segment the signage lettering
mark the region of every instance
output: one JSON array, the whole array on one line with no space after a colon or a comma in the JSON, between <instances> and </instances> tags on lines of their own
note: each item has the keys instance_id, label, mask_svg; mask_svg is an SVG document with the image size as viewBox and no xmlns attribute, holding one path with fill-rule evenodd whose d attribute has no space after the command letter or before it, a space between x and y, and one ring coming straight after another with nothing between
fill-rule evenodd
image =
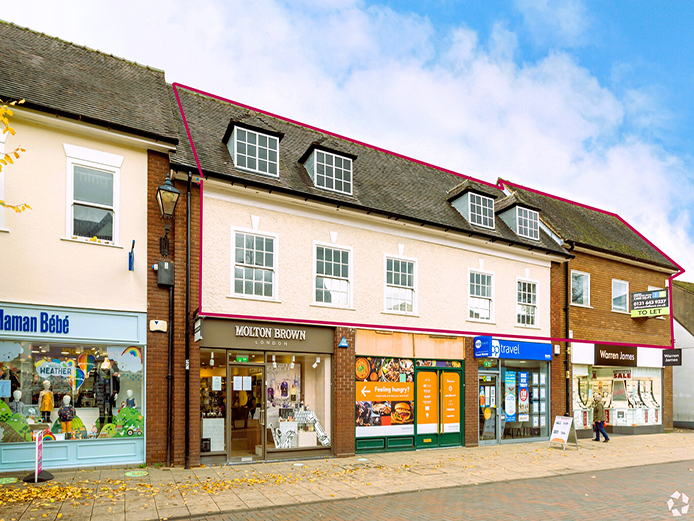
<instances>
[{"instance_id":1,"label":"signage lettering","mask_svg":"<svg viewBox=\"0 0 694 521\"><path fill-rule=\"evenodd\" d=\"M667 288L661 290L657 290L642 292L631 293L631 318L655 316L659 316L669 314L669 301Z\"/></svg>"},{"instance_id":2,"label":"signage lettering","mask_svg":"<svg viewBox=\"0 0 694 521\"><path fill-rule=\"evenodd\" d=\"M69 321L69 314L62 318L59 314L50 315L45 312L40 312L39 317L24 315L12 315L6 314L4 310L0 308L0 331L10 331L15 332L68 334L70 326Z\"/></svg>"},{"instance_id":3,"label":"signage lettering","mask_svg":"<svg viewBox=\"0 0 694 521\"><path fill-rule=\"evenodd\" d=\"M616 366L637 367L638 363L637 358L637 348L632 346L608 345L595 345L595 361L594 365L599 366Z\"/></svg>"},{"instance_id":4,"label":"signage lettering","mask_svg":"<svg viewBox=\"0 0 694 521\"><path fill-rule=\"evenodd\" d=\"M265 338L270 339L306 341L306 330L285 329L266 327L242 326L235 326L235 333L237 337Z\"/></svg>"},{"instance_id":5,"label":"signage lettering","mask_svg":"<svg viewBox=\"0 0 694 521\"><path fill-rule=\"evenodd\" d=\"M682 350L678 348L676 349L663 349L663 366L682 366Z\"/></svg>"},{"instance_id":6,"label":"signage lettering","mask_svg":"<svg viewBox=\"0 0 694 521\"><path fill-rule=\"evenodd\" d=\"M552 360L552 348L551 344L528 342L522 342L502 339L498 339L487 336L475 337L474 350L474 354L475 358L491 358L512 359L535 360Z\"/></svg>"}]
</instances>

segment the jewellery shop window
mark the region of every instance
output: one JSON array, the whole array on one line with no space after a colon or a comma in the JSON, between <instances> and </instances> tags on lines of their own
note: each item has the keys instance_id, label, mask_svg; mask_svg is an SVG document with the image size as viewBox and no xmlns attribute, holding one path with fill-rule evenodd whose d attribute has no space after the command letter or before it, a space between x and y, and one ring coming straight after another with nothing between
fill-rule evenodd
<instances>
[{"instance_id":1,"label":"jewellery shop window","mask_svg":"<svg viewBox=\"0 0 694 521\"><path fill-rule=\"evenodd\" d=\"M268 430L267 451L289 449L331 447L331 355L266 354L267 401L267 419L266 423Z\"/></svg>"},{"instance_id":2,"label":"jewellery shop window","mask_svg":"<svg viewBox=\"0 0 694 521\"><path fill-rule=\"evenodd\" d=\"M134 437L144 437L143 396L143 357L141 347L113 347L0 341L0 442L32 442L32 432L44 430L44 440L77 440Z\"/></svg>"},{"instance_id":3,"label":"jewellery shop window","mask_svg":"<svg viewBox=\"0 0 694 521\"><path fill-rule=\"evenodd\" d=\"M549 436L549 378L548 363L539 361L525 361L503 360L501 372L502 402L503 412L501 416L501 431L503 440L544 437Z\"/></svg>"},{"instance_id":4,"label":"jewellery shop window","mask_svg":"<svg viewBox=\"0 0 694 521\"><path fill-rule=\"evenodd\" d=\"M201 426L201 437L203 441L201 445L202 452L224 452L226 444L226 423L227 397L225 351L200 348L200 396Z\"/></svg>"}]
</instances>

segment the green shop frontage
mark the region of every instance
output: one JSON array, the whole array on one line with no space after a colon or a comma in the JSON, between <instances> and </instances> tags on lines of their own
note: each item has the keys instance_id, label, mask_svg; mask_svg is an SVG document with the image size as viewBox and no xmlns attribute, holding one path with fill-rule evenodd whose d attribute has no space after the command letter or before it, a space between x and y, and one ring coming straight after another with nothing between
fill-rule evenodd
<instances>
[{"instance_id":1,"label":"green shop frontage","mask_svg":"<svg viewBox=\"0 0 694 521\"><path fill-rule=\"evenodd\" d=\"M146 314L98 310L0 303L0 471L34 469L37 433L44 432L43 466L48 469L105 465L141 463L145 461L145 390Z\"/></svg>"},{"instance_id":2,"label":"green shop frontage","mask_svg":"<svg viewBox=\"0 0 694 521\"><path fill-rule=\"evenodd\" d=\"M357 330L355 366L356 391L355 428L355 449L357 453L412 450L424 448L460 446L464 444L464 354L465 338L461 337L362 330Z\"/></svg>"}]
</instances>

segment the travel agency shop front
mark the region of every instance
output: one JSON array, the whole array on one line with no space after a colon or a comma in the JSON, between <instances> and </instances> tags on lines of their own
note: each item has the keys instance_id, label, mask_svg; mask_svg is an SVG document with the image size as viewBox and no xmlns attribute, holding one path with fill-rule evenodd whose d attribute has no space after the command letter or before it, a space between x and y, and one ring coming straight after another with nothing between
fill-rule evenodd
<instances>
[{"instance_id":1,"label":"travel agency shop front","mask_svg":"<svg viewBox=\"0 0 694 521\"><path fill-rule=\"evenodd\" d=\"M474 340L474 361L477 373L478 418L475 427L478 432L478 444L483 445L514 442L547 440L552 423L552 375L553 345L546 343L519 341L489 336L476 336ZM556 378L561 376L561 371L555 370Z\"/></svg>"},{"instance_id":2,"label":"travel agency shop front","mask_svg":"<svg viewBox=\"0 0 694 521\"><path fill-rule=\"evenodd\" d=\"M141 313L6 303L0 303L0 471L34 469L36 446L33 440L38 432L43 431L44 446L43 468L59 468L141 463L145 461L145 391L144 370L146 347L146 313Z\"/></svg>"}]
</instances>

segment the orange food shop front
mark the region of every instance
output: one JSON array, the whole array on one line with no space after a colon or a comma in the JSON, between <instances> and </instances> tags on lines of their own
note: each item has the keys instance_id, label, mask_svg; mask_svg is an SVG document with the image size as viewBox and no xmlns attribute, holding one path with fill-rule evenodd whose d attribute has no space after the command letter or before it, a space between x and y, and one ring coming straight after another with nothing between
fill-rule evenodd
<instances>
[{"instance_id":1,"label":"orange food shop front","mask_svg":"<svg viewBox=\"0 0 694 521\"><path fill-rule=\"evenodd\" d=\"M365 330L357 330L355 369L356 386L355 447L359 453L462 445L464 438L464 399L463 374L464 338L400 333L388 333Z\"/></svg>"}]
</instances>

